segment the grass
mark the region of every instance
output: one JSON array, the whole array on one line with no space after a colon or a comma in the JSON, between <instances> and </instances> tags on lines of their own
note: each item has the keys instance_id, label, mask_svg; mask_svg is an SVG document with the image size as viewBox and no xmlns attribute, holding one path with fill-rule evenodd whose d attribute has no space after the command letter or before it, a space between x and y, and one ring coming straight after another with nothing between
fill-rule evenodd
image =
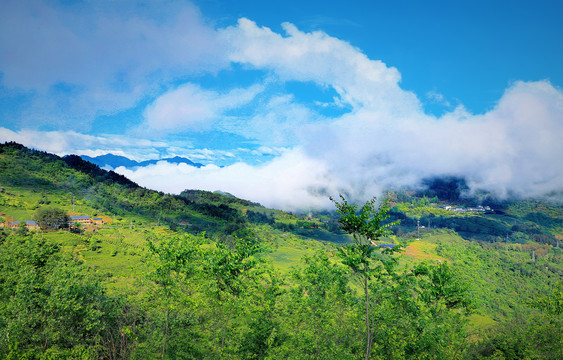
<instances>
[{"instance_id":1,"label":"grass","mask_svg":"<svg viewBox=\"0 0 563 360\"><path fill-rule=\"evenodd\" d=\"M136 229L120 228L108 228L100 229L95 233L75 234L64 231L50 232L43 233L42 236L59 244L64 252L73 254L86 265L110 278L115 280L134 277L134 269L143 264L142 259L146 251L146 239L148 235L161 234L165 231L163 227L151 229L148 231L137 231Z\"/></svg>"},{"instance_id":2,"label":"grass","mask_svg":"<svg viewBox=\"0 0 563 360\"><path fill-rule=\"evenodd\" d=\"M305 239L294 234L273 229L269 226L264 225L253 228L257 235L262 241L264 249L263 257L271 261L274 268L283 273L288 273L292 267L298 265L304 256L311 256L317 251L321 250L332 249L334 245L320 241Z\"/></svg>"},{"instance_id":3,"label":"grass","mask_svg":"<svg viewBox=\"0 0 563 360\"><path fill-rule=\"evenodd\" d=\"M278 247L272 252L266 254L265 258L271 260L274 267L279 270L283 273L289 272L291 268L299 263L299 262L304 256L311 255L314 253L312 249L299 246L289 245L284 245Z\"/></svg>"},{"instance_id":4,"label":"grass","mask_svg":"<svg viewBox=\"0 0 563 360\"><path fill-rule=\"evenodd\" d=\"M405 249L404 255L415 259L422 260L442 260L445 258L436 255L436 250L437 244L421 240L415 240L408 245Z\"/></svg>"}]
</instances>

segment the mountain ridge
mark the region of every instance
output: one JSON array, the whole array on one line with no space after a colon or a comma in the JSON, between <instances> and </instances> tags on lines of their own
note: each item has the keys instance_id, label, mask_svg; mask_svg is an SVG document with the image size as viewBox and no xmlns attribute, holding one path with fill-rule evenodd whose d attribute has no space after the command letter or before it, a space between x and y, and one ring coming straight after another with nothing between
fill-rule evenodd
<instances>
[{"instance_id":1,"label":"mountain ridge","mask_svg":"<svg viewBox=\"0 0 563 360\"><path fill-rule=\"evenodd\" d=\"M194 162L187 158L178 156L171 157L167 158L147 160L139 162L126 157L109 153L108 154L92 157L85 155L80 155L81 158L91 163L103 168L109 166L114 169L121 166L128 168L144 167L146 166L153 165L161 161L165 161L174 164L180 164L182 163L199 168L204 166L203 164Z\"/></svg>"}]
</instances>

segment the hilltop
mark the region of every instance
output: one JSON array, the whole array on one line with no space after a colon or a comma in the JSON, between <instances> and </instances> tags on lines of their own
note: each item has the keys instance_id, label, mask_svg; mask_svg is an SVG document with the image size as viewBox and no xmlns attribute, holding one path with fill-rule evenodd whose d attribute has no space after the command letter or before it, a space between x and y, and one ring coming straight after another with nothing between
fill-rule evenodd
<instances>
[{"instance_id":1,"label":"hilltop","mask_svg":"<svg viewBox=\"0 0 563 360\"><path fill-rule=\"evenodd\" d=\"M186 190L177 196L144 188L113 171L107 171L75 155L62 157L26 148L19 144L7 143L0 146L0 167L3 171L0 175L0 183L5 189L2 202L10 208L6 211L13 220L27 220L32 218L33 212L42 205L52 204L60 207L69 213L94 217L103 215L116 221L124 222L126 217L131 222L143 224L165 224L173 228L196 234L204 231L211 234L220 233L229 235L248 224L270 224L277 228L305 233L316 228L315 236L336 239L341 242L346 240L337 234L332 234L322 229L323 223L309 221L305 218L277 210L265 208L260 204L238 198L225 193L196 190Z\"/></svg>"}]
</instances>

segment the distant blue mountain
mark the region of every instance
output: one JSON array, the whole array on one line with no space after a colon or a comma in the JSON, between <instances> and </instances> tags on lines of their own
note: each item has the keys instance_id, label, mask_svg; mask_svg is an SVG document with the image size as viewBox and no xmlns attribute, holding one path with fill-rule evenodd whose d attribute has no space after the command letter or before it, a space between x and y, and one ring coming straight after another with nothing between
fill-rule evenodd
<instances>
[{"instance_id":1,"label":"distant blue mountain","mask_svg":"<svg viewBox=\"0 0 563 360\"><path fill-rule=\"evenodd\" d=\"M82 159L101 167L105 167L107 165L113 168L118 168L116 167L123 166L129 168L139 166L139 164L137 161L131 160L125 157L112 154L107 154L99 156L96 157L92 157L84 155L79 155Z\"/></svg>"},{"instance_id":2,"label":"distant blue mountain","mask_svg":"<svg viewBox=\"0 0 563 360\"><path fill-rule=\"evenodd\" d=\"M186 158L176 156L172 158L165 158L157 160L148 160L140 162L135 161L125 157L112 154L100 155L102 156L93 157L82 155L80 157L85 160L103 168L104 167L109 166L115 169L116 168L122 166L129 168L141 167L150 165L155 164L160 161L166 161L170 163L178 164L183 163L199 168L204 165L200 163L195 163L190 160Z\"/></svg>"}]
</instances>

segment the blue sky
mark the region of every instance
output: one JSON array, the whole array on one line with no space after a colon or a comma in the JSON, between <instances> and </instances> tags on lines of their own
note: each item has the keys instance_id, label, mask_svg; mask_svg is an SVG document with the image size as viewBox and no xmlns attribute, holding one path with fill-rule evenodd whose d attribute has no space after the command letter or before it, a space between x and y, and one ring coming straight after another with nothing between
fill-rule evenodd
<instances>
[{"instance_id":1,"label":"blue sky","mask_svg":"<svg viewBox=\"0 0 563 360\"><path fill-rule=\"evenodd\" d=\"M562 7L560 1L338 1L108 1L4 1L0 5L0 141L13 141L62 155L73 153L93 156L112 153L140 160L184 156L208 166L198 170L164 162L141 169L115 169L144 186L173 193L188 188L228 191L266 205L288 209L330 206L327 196L343 191L362 199L380 194L388 186L416 185L425 177L439 175L465 176L474 190L485 189L504 196L510 193L527 196L552 195L563 188L563 144L563 87Z\"/></svg>"}]
</instances>

